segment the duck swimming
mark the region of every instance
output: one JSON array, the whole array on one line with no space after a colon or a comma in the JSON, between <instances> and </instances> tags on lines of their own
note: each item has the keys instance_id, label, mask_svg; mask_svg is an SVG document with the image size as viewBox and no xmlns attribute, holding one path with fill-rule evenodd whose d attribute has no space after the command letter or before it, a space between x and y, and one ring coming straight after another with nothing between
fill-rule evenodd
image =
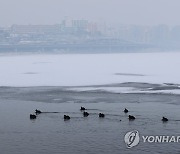
<instances>
[{"instance_id":1,"label":"duck swimming","mask_svg":"<svg viewBox=\"0 0 180 154\"><path fill-rule=\"evenodd\" d=\"M37 114L43 113L41 111L36 109L35 112Z\"/></svg>"},{"instance_id":2,"label":"duck swimming","mask_svg":"<svg viewBox=\"0 0 180 154\"><path fill-rule=\"evenodd\" d=\"M87 109L85 107L81 107L80 110L82 111Z\"/></svg>"},{"instance_id":3,"label":"duck swimming","mask_svg":"<svg viewBox=\"0 0 180 154\"><path fill-rule=\"evenodd\" d=\"M136 119L135 116L129 115L129 120L135 120Z\"/></svg>"},{"instance_id":4,"label":"duck swimming","mask_svg":"<svg viewBox=\"0 0 180 154\"><path fill-rule=\"evenodd\" d=\"M30 119L36 119L36 115L32 114L30 114Z\"/></svg>"},{"instance_id":5,"label":"duck swimming","mask_svg":"<svg viewBox=\"0 0 180 154\"><path fill-rule=\"evenodd\" d=\"M129 112L128 109L125 108L124 111L124 113L128 113Z\"/></svg>"},{"instance_id":6,"label":"duck swimming","mask_svg":"<svg viewBox=\"0 0 180 154\"><path fill-rule=\"evenodd\" d=\"M64 115L64 120L70 120L70 116L66 115Z\"/></svg>"},{"instance_id":7,"label":"duck swimming","mask_svg":"<svg viewBox=\"0 0 180 154\"><path fill-rule=\"evenodd\" d=\"M162 121L165 122L169 121L168 120L168 118L162 117Z\"/></svg>"},{"instance_id":8,"label":"duck swimming","mask_svg":"<svg viewBox=\"0 0 180 154\"><path fill-rule=\"evenodd\" d=\"M89 116L89 113L87 112L83 112L83 116L85 117Z\"/></svg>"},{"instance_id":9,"label":"duck swimming","mask_svg":"<svg viewBox=\"0 0 180 154\"><path fill-rule=\"evenodd\" d=\"M101 118L104 118L105 116L105 114L101 113L99 113L99 117Z\"/></svg>"}]
</instances>

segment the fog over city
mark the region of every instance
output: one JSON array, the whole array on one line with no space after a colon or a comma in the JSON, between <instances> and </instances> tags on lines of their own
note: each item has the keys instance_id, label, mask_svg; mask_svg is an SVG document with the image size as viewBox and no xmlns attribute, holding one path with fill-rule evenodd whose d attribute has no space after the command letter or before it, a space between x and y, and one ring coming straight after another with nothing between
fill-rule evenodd
<instances>
[{"instance_id":1,"label":"fog over city","mask_svg":"<svg viewBox=\"0 0 180 154\"><path fill-rule=\"evenodd\" d=\"M74 19L85 19L98 22L103 22L115 24L119 23L122 24L152 25L165 24L172 26L180 24L180 20L176 17L180 14L179 6L180 8L180 0L118 0L52 0L0 0L0 26L9 26L13 24L57 24L67 16Z\"/></svg>"},{"instance_id":2,"label":"fog over city","mask_svg":"<svg viewBox=\"0 0 180 154\"><path fill-rule=\"evenodd\" d=\"M167 0L159 0L155 1L149 0L102 0L75 0L77 1L69 0L35 0L18 0L14 1L10 0L0 0L0 51L61 51L65 52L74 50L78 52L84 52L88 51L99 52L107 52L136 51L149 49L152 50L156 49L177 50L180 48L179 41L180 43L180 21L177 16L180 12L179 10L180 2L176 0L171 1Z\"/></svg>"}]
</instances>

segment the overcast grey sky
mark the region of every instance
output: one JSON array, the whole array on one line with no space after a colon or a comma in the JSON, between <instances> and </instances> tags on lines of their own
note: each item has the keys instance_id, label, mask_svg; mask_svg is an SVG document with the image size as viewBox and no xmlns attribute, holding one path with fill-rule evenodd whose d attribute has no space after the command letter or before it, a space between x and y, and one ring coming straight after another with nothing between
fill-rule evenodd
<instances>
[{"instance_id":1,"label":"overcast grey sky","mask_svg":"<svg viewBox=\"0 0 180 154\"><path fill-rule=\"evenodd\" d=\"M164 24L173 25L180 25L180 0L0 0L0 26L6 26L14 24L52 24L59 23L66 16L75 19L87 19L91 21L103 21L111 23L135 24L148 25Z\"/></svg>"}]
</instances>

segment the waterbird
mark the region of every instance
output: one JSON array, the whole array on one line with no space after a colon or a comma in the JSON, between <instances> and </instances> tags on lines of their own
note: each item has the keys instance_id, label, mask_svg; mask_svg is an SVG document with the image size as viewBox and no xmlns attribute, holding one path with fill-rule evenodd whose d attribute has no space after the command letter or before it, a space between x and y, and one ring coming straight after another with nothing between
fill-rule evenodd
<instances>
[{"instance_id":1,"label":"waterbird","mask_svg":"<svg viewBox=\"0 0 180 154\"><path fill-rule=\"evenodd\" d=\"M70 120L70 116L66 115L64 115L64 120Z\"/></svg>"},{"instance_id":2,"label":"waterbird","mask_svg":"<svg viewBox=\"0 0 180 154\"><path fill-rule=\"evenodd\" d=\"M83 116L85 117L89 116L89 113L87 112L83 112Z\"/></svg>"},{"instance_id":3,"label":"waterbird","mask_svg":"<svg viewBox=\"0 0 180 154\"><path fill-rule=\"evenodd\" d=\"M32 114L30 114L30 119L36 119L36 115Z\"/></svg>"},{"instance_id":4,"label":"waterbird","mask_svg":"<svg viewBox=\"0 0 180 154\"><path fill-rule=\"evenodd\" d=\"M162 117L162 121L164 122L167 122L168 120L168 118L164 117Z\"/></svg>"},{"instance_id":5,"label":"waterbird","mask_svg":"<svg viewBox=\"0 0 180 154\"><path fill-rule=\"evenodd\" d=\"M99 117L104 118L105 116L105 114L101 113L99 113Z\"/></svg>"},{"instance_id":6,"label":"waterbird","mask_svg":"<svg viewBox=\"0 0 180 154\"><path fill-rule=\"evenodd\" d=\"M128 109L125 108L124 111L124 113L128 113L129 112Z\"/></svg>"},{"instance_id":7,"label":"waterbird","mask_svg":"<svg viewBox=\"0 0 180 154\"><path fill-rule=\"evenodd\" d=\"M129 115L129 120L135 120L136 119L135 116Z\"/></svg>"},{"instance_id":8,"label":"waterbird","mask_svg":"<svg viewBox=\"0 0 180 154\"><path fill-rule=\"evenodd\" d=\"M41 111L36 109L35 112L37 114L43 113Z\"/></svg>"},{"instance_id":9,"label":"waterbird","mask_svg":"<svg viewBox=\"0 0 180 154\"><path fill-rule=\"evenodd\" d=\"M83 111L81 110L86 110L86 108L85 107L81 107L80 110Z\"/></svg>"}]
</instances>

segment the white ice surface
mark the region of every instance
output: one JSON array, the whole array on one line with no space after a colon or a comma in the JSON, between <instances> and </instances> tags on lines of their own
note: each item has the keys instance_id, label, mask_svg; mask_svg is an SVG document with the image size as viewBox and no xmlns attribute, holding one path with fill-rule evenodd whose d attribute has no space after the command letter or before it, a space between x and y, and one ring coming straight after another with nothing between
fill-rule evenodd
<instances>
[{"instance_id":1,"label":"white ice surface","mask_svg":"<svg viewBox=\"0 0 180 154\"><path fill-rule=\"evenodd\" d=\"M104 91L114 93L161 93L166 94L164 93L169 94L180 94L180 90L179 89L167 90L141 90L131 87L78 87L74 88L67 88L67 90L78 91L80 92L85 91L95 91L93 90Z\"/></svg>"},{"instance_id":2,"label":"white ice surface","mask_svg":"<svg viewBox=\"0 0 180 154\"><path fill-rule=\"evenodd\" d=\"M109 54L71 54L73 55L65 54L53 54L32 55L0 56L0 86L71 86L92 85L96 85L116 83L129 82L135 82L158 83L176 83L180 84L180 73L179 69L180 65L180 52L167 52L165 53L131 53ZM114 74L119 73L119 76Z\"/></svg>"}]
</instances>

